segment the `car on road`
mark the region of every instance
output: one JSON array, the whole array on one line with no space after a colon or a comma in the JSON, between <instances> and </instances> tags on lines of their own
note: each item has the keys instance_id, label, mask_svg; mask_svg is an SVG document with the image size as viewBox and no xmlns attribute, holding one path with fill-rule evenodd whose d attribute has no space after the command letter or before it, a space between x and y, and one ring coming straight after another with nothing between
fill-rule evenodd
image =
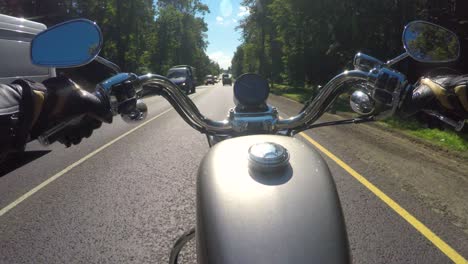
<instances>
[{"instance_id":1,"label":"car on road","mask_svg":"<svg viewBox=\"0 0 468 264\"><path fill-rule=\"evenodd\" d=\"M174 83L182 90L186 92L187 94L196 92L195 68L187 65L177 65L168 70L167 77L168 78Z\"/></svg>"},{"instance_id":2,"label":"car on road","mask_svg":"<svg viewBox=\"0 0 468 264\"><path fill-rule=\"evenodd\" d=\"M214 77L211 75L207 75L205 79L205 85L209 85L210 84L214 85L215 83Z\"/></svg>"},{"instance_id":3,"label":"car on road","mask_svg":"<svg viewBox=\"0 0 468 264\"><path fill-rule=\"evenodd\" d=\"M229 74L223 74L222 77L222 82L223 86L229 84L227 85L232 85L232 79L231 79Z\"/></svg>"}]
</instances>

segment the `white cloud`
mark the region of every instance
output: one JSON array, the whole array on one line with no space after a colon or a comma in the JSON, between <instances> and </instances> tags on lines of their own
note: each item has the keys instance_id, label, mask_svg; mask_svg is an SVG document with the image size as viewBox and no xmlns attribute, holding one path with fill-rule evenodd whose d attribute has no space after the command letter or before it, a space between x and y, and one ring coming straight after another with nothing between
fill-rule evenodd
<instances>
[{"instance_id":1,"label":"white cloud","mask_svg":"<svg viewBox=\"0 0 468 264\"><path fill-rule=\"evenodd\" d=\"M238 22L238 20L233 18L231 19L227 19L220 16L217 16L216 19L216 23L219 25L225 26L229 26L233 24L237 24Z\"/></svg>"},{"instance_id":2,"label":"white cloud","mask_svg":"<svg viewBox=\"0 0 468 264\"><path fill-rule=\"evenodd\" d=\"M211 58L210 59L216 62L221 66L219 67L226 69L231 66L231 63L232 57L227 55L221 51L217 51L207 55Z\"/></svg>"},{"instance_id":3,"label":"white cloud","mask_svg":"<svg viewBox=\"0 0 468 264\"><path fill-rule=\"evenodd\" d=\"M232 4L230 0L222 0L220 3L220 10L223 17L228 17L232 15L232 13L233 9Z\"/></svg>"},{"instance_id":4,"label":"white cloud","mask_svg":"<svg viewBox=\"0 0 468 264\"><path fill-rule=\"evenodd\" d=\"M249 8L245 6L240 6L239 9L239 11L237 15L238 17L242 17L250 14Z\"/></svg>"}]
</instances>

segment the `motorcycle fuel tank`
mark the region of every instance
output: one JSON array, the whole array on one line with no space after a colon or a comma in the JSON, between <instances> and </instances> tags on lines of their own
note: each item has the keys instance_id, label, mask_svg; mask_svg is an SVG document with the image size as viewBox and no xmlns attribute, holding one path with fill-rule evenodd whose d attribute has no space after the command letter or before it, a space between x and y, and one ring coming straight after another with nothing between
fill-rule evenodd
<instances>
[{"instance_id":1,"label":"motorcycle fuel tank","mask_svg":"<svg viewBox=\"0 0 468 264\"><path fill-rule=\"evenodd\" d=\"M197 225L196 230L198 262L203 264L220 263L228 264L237 263L296 263L349 263L348 242L341 208L333 179L325 162L318 152L309 145L298 139L283 136L263 135L255 135L236 138L223 141L214 146L201 163L197 183ZM266 166L257 166L263 156ZM269 146L260 149L254 147L265 143ZM275 163L275 156L277 163L269 168L269 164Z\"/></svg>"}]
</instances>

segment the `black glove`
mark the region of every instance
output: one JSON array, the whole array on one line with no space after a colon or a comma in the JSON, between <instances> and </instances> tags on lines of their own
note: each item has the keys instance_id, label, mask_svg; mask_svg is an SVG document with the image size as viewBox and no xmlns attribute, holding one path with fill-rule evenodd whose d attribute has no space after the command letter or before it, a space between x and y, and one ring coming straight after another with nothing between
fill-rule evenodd
<instances>
[{"instance_id":1,"label":"black glove","mask_svg":"<svg viewBox=\"0 0 468 264\"><path fill-rule=\"evenodd\" d=\"M57 132L54 138L68 147L72 144L76 144L80 143L82 138L91 136L93 130L99 128L103 122L112 123L112 114L108 97L105 91L100 90L90 93L82 89L69 79L65 77L55 77L42 82L47 89L44 103L42 109L38 118L31 130L31 138L35 139L48 130L60 124L71 120L76 119L75 122L71 122L63 129ZM23 85L27 84L27 81L21 81ZM81 120L76 118L81 116Z\"/></svg>"},{"instance_id":2,"label":"black glove","mask_svg":"<svg viewBox=\"0 0 468 264\"><path fill-rule=\"evenodd\" d=\"M78 123L74 124L73 123L68 125L60 132L59 136L58 141L63 144L67 147L70 147L72 144L75 145L79 144L83 138L89 138L91 135L93 130L100 128L102 124L102 122L90 116L84 116Z\"/></svg>"},{"instance_id":3,"label":"black glove","mask_svg":"<svg viewBox=\"0 0 468 264\"><path fill-rule=\"evenodd\" d=\"M403 105L402 111L408 115L411 115L423 109L433 110L442 113L458 120L468 119L468 79L465 75L465 79L459 78L464 76L448 76L440 79L422 78L417 86L412 91Z\"/></svg>"}]
</instances>

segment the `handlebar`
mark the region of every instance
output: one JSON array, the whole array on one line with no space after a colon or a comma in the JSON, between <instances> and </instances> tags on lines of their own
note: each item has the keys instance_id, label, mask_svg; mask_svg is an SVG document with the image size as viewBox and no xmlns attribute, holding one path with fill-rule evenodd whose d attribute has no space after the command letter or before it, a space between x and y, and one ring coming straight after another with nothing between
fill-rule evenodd
<instances>
[{"instance_id":1,"label":"handlebar","mask_svg":"<svg viewBox=\"0 0 468 264\"><path fill-rule=\"evenodd\" d=\"M357 82L367 82L372 91L370 96L374 99L395 110L398 106L406 80L403 75L382 66L368 71L360 69L343 72L332 79L320 90L318 95L309 103L305 106L299 114L287 119L281 119L276 108L268 107L267 111L251 113L237 112L235 108L231 109L227 119L220 121L214 121L204 116L190 98L176 85L166 77L154 74L148 74L140 76L130 73L120 73L99 84L100 88L110 94L111 108L114 115L120 114L125 122L133 122L142 120L146 117L147 107L141 100L137 100L137 91L141 89L150 89L159 95L163 96L189 125L200 132L212 136L228 136L253 133L277 133L290 135L314 127L314 122L321 117L326 110L343 91L346 83ZM65 127L73 122L79 122L81 116L55 127L40 136L40 142L46 145L52 143L56 135Z\"/></svg>"},{"instance_id":2,"label":"handlebar","mask_svg":"<svg viewBox=\"0 0 468 264\"><path fill-rule=\"evenodd\" d=\"M221 121L214 121L202 115L200 111L188 96L180 90L177 86L164 76L153 74L147 74L138 77L140 86L146 88L150 88L168 100L170 103L186 122L195 129L202 133L211 134L230 134L233 130L231 125L227 120Z\"/></svg>"},{"instance_id":3,"label":"handlebar","mask_svg":"<svg viewBox=\"0 0 468 264\"><path fill-rule=\"evenodd\" d=\"M343 84L352 81L373 81L376 77L374 73L357 70L346 71L336 76L325 85L311 103L307 106L296 116L286 119L279 120L277 125L278 129L299 130L313 124L316 120L320 118L327 109L342 92Z\"/></svg>"},{"instance_id":4,"label":"handlebar","mask_svg":"<svg viewBox=\"0 0 468 264\"><path fill-rule=\"evenodd\" d=\"M214 121L204 116L188 96L180 90L177 86L164 76L153 74L147 74L138 77L139 81L139 85L145 89L150 89L168 100L175 109L187 123L195 129L203 133L215 135L227 135L240 131L234 127L243 122L235 122L229 119L221 121ZM377 75L372 72L367 72L359 70L347 71L337 76L327 83L320 91L316 98L297 115L287 119L283 119L277 118L271 122L273 127L272 131L275 132L282 130L304 130L308 126L312 125L328 108L342 91L343 85L348 82L361 81L366 81L375 82Z\"/></svg>"},{"instance_id":5,"label":"handlebar","mask_svg":"<svg viewBox=\"0 0 468 264\"><path fill-rule=\"evenodd\" d=\"M230 136L245 133L250 133L254 130L263 133L278 133L290 135L311 128L316 120L320 118L327 109L343 91L345 84L353 82L367 82L372 89L372 97L395 110L401 97L402 86L407 84L403 75L387 68L377 68L367 71L361 69L343 72L332 79L320 90L318 95L297 115L287 119L281 119L276 109L269 106L265 112L255 113L238 113L235 108L230 110L227 120L215 121L204 116L188 96L166 77L154 74L148 74L140 76L129 73L120 73L99 84L102 89L110 94L111 108L114 114L120 114L125 121L130 122L143 120L146 116L147 106L136 98L136 91L142 89L150 89L167 100L190 126L202 133L213 136ZM54 135L69 124L65 123L47 132L41 138L44 145L53 142ZM76 122L74 118L69 122Z\"/></svg>"},{"instance_id":6,"label":"handlebar","mask_svg":"<svg viewBox=\"0 0 468 264\"><path fill-rule=\"evenodd\" d=\"M348 87L344 84L359 82L365 82L368 88L367 92L377 104L391 110L391 114L395 113L397 109L404 108L405 97L412 90L412 86L408 85L405 75L383 66L370 69L360 69L344 72L336 76L323 87L315 98L302 109L300 113L295 116L282 120L275 109L270 107L268 111L260 113L249 113L241 115L235 115L235 108L230 111L228 119L220 121L214 121L204 116L188 96L166 77L154 74L147 74L138 77L138 86L150 88L168 100L175 109L188 124L200 132L210 135L225 136L248 130L249 122L260 124L264 128L263 132L274 133L285 131L289 135L314 127L314 123L320 118L339 95ZM456 122L441 115L426 111L427 113L436 117L460 130L463 126L463 122ZM355 119L350 123L357 123L367 119Z\"/></svg>"}]
</instances>

